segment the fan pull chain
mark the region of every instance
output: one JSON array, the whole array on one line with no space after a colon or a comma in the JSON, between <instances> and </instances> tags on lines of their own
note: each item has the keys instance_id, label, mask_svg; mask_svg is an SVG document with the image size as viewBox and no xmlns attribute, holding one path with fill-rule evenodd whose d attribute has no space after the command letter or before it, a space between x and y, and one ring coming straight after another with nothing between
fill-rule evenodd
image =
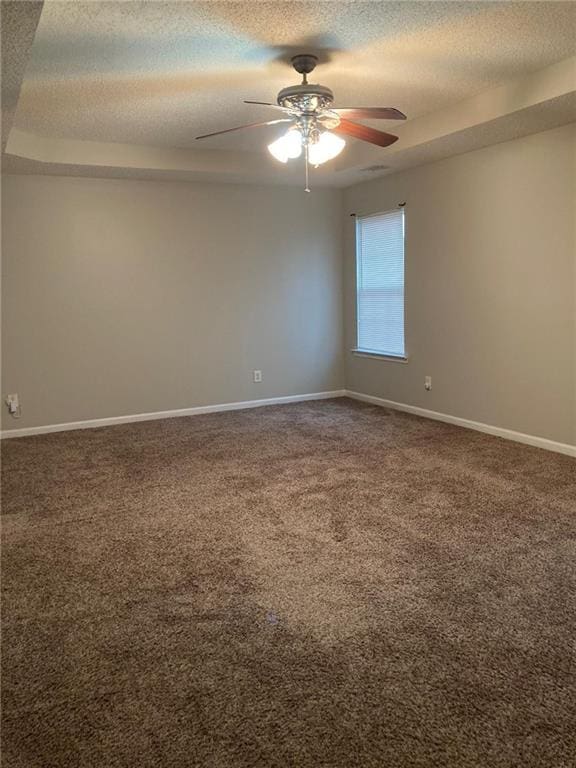
<instances>
[{"instance_id":1,"label":"fan pull chain","mask_svg":"<svg viewBox=\"0 0 576 768\"><path fill-rule=\"evenodd\" d=\"M308 150L308 142L306 142L305 147L305 192L310 192L309 183L309 173Z\"/></svg>"}]
</instances>

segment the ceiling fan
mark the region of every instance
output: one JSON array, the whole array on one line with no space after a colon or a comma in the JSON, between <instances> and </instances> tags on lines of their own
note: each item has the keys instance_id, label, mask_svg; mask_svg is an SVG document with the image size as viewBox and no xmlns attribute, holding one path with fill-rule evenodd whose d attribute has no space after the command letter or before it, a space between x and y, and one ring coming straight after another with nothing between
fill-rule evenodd
<instances>
[{"instance_id":1,"label":"ceiling fan","mask_svg":"<svg viewBox=\"0 0 576 768\"><path fill-rule=\"evenodd\" d=\"M245 101L245 103L270 107L284 113L283 117L265 122L257 122L203 135L195 138L203 139L240 130L286 123L292 123L287 132L277 140L268 145L268 150L279 161L285 163L290 159L298 158L304 153L306 173L306 191L310 191L308 184L308 165L317 166L337 156L346 145L342 136L348 136L383 147L388 146L398 140L397 136L354 122L350 118L405 120L406 116L396 108L378 107L338 108L331 107L334 100L333 91L322 85L308 83L307 77L316 67L319 58L311 54L299 54L291 58L292 67L303 76L302 84L283 88L277 96L277 104L255 101Z\"/></svg>"}]
</instances>

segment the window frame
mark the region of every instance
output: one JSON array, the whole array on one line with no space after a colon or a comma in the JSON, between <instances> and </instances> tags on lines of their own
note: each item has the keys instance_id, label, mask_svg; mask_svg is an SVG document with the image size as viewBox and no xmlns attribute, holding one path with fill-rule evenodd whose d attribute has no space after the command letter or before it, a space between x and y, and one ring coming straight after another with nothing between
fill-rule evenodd
<instances>
[{"instance_id":1,"label":"window frame","mask_svg":"<svg viewBox=\"0 0 576 768\"><path fill-rule=\"evenodd\" d=\"M400 363L407 363L409 359L406 344L406 250L405 246L406 236L406 207L402 205L397 208L393 208L362 215L355 215L355 291L354 295L355 307L355 346L351 351L355 356L382 360ZM359 243L358 231L361 220L397 212L399 207L402 215L403 231L403 301L402 306L403 328L404 354L400 355L392 353L366 349L359 347L359 303L358 296L360 260L358 247Z\"/></svg>"}]
</instances>

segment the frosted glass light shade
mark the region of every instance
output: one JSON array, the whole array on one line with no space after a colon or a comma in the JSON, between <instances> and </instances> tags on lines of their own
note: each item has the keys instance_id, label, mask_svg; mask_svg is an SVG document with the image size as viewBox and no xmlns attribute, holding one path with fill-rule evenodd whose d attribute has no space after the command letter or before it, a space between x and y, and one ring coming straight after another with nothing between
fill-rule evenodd
<instances>
[{"instance_id":1,"label":"frosted glass light shade","mask_svg":"<svg viewBox=\"0 0 576 768\"><path fill-rule=\"evenodd\" d=\"M300 156L302 152L302 135L300 131L296 129L292 129L272 143L268 145L268 149L274 158L285 164L290 159L294 159Z\"/></svg>"},{"instance_id":2,"label":"frosted glass light shade","mask_svg":"<svg viewBox=\"0 0 576 768\"><path fill-rule=\"evenodd\" d=\"M337 156L343 149L345 145L345 140L338 136L327 131L323 131L320 135L317 142L309 145L308 152L309 162L315 166L319 165Z\"/></svg>"}]
</instances>

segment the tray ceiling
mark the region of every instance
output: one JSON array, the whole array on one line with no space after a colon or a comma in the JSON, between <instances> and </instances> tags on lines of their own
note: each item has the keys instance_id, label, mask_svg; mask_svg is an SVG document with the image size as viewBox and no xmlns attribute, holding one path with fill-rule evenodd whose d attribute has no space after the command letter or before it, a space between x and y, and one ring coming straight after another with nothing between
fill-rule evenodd
<instances>
[{"instance_id":1,"label":"tray ceiling","mask_svg":"<svg viewBox=\"0 0 576 768\"><path fill-rule=\"evenodd\" d=\"M316 52L321 62L312 79L332 88L339 106L381 105L398 107L410 117L395 151L397 155L410 122L546 68L576 53L576 4L568 2L317 2L69 2L45 1L23 76L13 128L47 140L133 145L230 157L234 153L258 165L267 145L281 130L275 127L226 135L195 144L195 135L274 116L264 107L244 105L242 99L273 101L280 88L298 81L288 62L294 52ZM386 164L387 151L370 148L347 153L349 160L357 155ZM562 123L575 118L567 112L557 119Z\"/></svg>"}]
</instances>

